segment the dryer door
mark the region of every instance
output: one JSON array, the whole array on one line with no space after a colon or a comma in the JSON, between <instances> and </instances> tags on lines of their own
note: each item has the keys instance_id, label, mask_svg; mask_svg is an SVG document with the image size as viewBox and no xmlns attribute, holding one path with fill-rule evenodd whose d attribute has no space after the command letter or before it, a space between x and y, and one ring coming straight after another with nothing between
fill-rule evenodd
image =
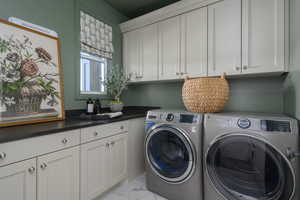
<instances>
[{"instance_id":1,"label":"dryer door","mask_svg":"<svg viewBox=\"0 0 300 200\"><path fill-rule=\"evenodd\" d=\"M148 163L153 171L160 177L164 180L170 183L182 183L190 178L195 168L195 152L192 144L189 138L185 132L181 130L170 126L166 125L155 128L151 131L146 139L146 155Z\"/></svg>"},{"instance_id":2,"label":"dryer door","mask_svg":"<svg viewBox=\"0 0 300 200\"><path fill-rule=\"evenodd\" d=\"M295 187L295 176L291 165L288 159L274 147L265 141L255 137L244 135L233 134L218 138L210 147L206 155L206 167L208 175L219 193L221 193L227 200L288 200L292 198Z\"/></svg>"}]
</instances>

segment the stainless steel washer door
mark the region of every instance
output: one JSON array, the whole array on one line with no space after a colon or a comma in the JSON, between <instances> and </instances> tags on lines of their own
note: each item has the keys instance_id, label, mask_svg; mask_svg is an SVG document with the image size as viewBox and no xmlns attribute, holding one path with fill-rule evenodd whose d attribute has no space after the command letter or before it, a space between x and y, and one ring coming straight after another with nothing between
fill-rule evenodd
<instances>
[{"instance_id":1,"label":"stainless steel washer door","mask_svg":"<svg viewBox=\"0 0 300 200\"><path fill-rule=\"evenodd\" d=\"M195 151L191 142L188 136L184 131L168 125L161 125L154 128L149 132L145 142L146 150L146 154L147 160L150 166L155 173L161 178L166 181L170 183L176 184L181 183L189 179L192 175L195 169L196 158L195 155Z\"/></svg>"},{"instance_id":2,"label":"stainless steel washer door","mask_svg":"<svg viewBox=\"0 0 300 200\"><path fill-rule=\"evenodd\" d=\"M208 175L218 192L224 196L228 200L288 200L292 198L295 187L295 175L289 160L275 147L262 139L251 136L239 134L231 134L219 138L212 143L206 154L206 167Z\"/></svg>"}]
</instances>

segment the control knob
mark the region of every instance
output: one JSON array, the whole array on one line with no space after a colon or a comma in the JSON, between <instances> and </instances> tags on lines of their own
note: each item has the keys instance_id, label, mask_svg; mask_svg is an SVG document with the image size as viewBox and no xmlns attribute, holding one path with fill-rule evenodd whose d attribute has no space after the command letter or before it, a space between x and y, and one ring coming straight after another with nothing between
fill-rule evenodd
<instances>
[{"instance_id":1,"label":"control knob","mask_svg":"<svg viewBox=\"0 0 300 200\"><path fill-rule=\"evenodd\" d=\"M172 113L168 114L166 120L170 122L174 120L174 114L170 114Z\"/></svg>"}]
</instances>

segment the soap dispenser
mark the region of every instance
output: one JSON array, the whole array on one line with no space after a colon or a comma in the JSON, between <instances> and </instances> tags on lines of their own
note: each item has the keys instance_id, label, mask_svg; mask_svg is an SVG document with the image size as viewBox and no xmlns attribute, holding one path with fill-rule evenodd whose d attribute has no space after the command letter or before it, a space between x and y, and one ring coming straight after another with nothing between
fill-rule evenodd
<instances>
[{"instance_id":1,"label":"soap dispenser","mask_svg":"<svg viewBox=\"0 0 300 200\"><path fill-rule=\"evenodd\" d=\"M94 105L94 114L100 114L101 112L101 103L100 99L96 99Z\"/></svg>"},{"instance_id":2,"label":"soap dispenser","mask_svg":"<svg viewBox=\"0 0 300 200\"><path fill-rule=\"evenodd\" d=\"M87 105L86 112L89 116L90 115L94 114L94 104L91 98L90 97L87 101Z\"/></svg>"}]
</instances>

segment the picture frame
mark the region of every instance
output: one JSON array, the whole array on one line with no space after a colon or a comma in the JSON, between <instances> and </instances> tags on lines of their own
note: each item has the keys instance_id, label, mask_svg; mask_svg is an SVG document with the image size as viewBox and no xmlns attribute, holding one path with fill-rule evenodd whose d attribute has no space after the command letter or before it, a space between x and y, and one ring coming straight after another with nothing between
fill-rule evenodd
<instances>
[{"instance_id":1,"label":"picture frame","mask_svg":"<svg viewBox=\"0 0 300 200\"><path fill-rule=\"evenodd\" d=\"M59 38L54 37L41 32L0 19L0 127L4 127L53 121L65 119L64 104L64 92L63 75L61 57L60 42Z\"/></svg>"}]
</instances>

